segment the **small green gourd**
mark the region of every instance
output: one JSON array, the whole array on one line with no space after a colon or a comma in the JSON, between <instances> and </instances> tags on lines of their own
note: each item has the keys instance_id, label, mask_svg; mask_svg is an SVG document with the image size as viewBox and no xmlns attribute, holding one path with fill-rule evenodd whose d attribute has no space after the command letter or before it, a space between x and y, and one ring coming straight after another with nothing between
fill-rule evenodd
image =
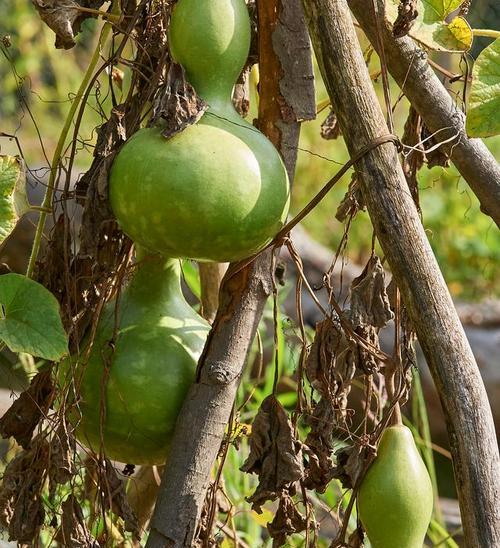
<instances>
[{"instance_id":1,"label":"small green gourd","mask_svg":"<svg viewBox=\"0 0 500 548\"><path fill-rule=\"evenodd\" d=\"M79 389L80 399L71 412L71 420L77 427L76 434L81 443L98 453L102 446L108 458L122 462L137 464L162 464L165 460L178 413L195 374L196 365L204 345L209 326L186 302L181 292L179 260L156 257L143 257L137 265L130 282L121 295L118 307L118 326L114 340L116 301L106 304L96 330L93 346L87 360L85 344L76 365L74 360L63 364L61 378L63 386L71 375Z\"/></svg>"},{"instance_id":2,"label":"small green gourd","mask_svg":"<svg viewBox=\"0 0 500 548\"><path fill-rule=\"evenodd\" d=\"M136 242L150 250L171 257L187 257L204 261L236 261L253 254L269 243L285 222L289 206L289 184L286 170L279 154L267 138L237 114L231 102L232 90L247 58L250 41L250 23L245 0L179 0L173 11L169 33L172 56L185 67L188 79L210 108L199 121L167 140L161 134L161 128L141 129L125 144L113 163L109 183L109 195L112 209L122 229Z\"/></svg>"},{"instance_id":3,"label":"small green gourd","mask_svg":"<svg viewBox=\"0 0 500 548\"><path fill-rule=\"evenodd\" d=\"M415 444L411 431L402 424L386 428L381 437L376 458L369 468L363 480L358 493L358 510L360 519L373 548L422 548L432 513L433 505L433 490L428 472Z\"/></svg>"}]
</instances>

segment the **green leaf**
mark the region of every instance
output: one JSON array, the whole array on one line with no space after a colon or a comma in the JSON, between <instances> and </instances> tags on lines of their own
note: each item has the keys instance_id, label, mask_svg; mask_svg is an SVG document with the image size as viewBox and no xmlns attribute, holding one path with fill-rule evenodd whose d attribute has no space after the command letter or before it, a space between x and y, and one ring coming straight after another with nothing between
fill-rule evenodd
<instances>
[{"instance_id":1,"label":"green leaf","mask_svg":"<svg viewBox=\"0 0 500 548\"><path fill-rule=\"evenodd\" d=\"M423 12L423 19L426 23L441 22L445 20L447 16L460 7L464 0L422 0ZM420 7L419 11L421 11Z\"/></svg>"},{"instance_id":2,"label":"green leaf","mask_svg":"<svg viewBox=\"0 0 500 548\"><path fill-rule=\"evenodd\" d=\"M438 51L461 52L469 50L472 44L473 34L468 22L460 15L448 22L444 21L452 12L462 4L464 0L421 0L418 5L418 15L409 32L410 36L427 48ZM389 22L394 23L397 17L399 0L388 0L386 4L386 15Z\"/></svg>"},{"instance_id":3,"label":"green leaf","mask_svg":"<svg viewBox=\"0 0 500 548\"><path fill-rule=\"evenodd\" d=\"M67 353L68 344L67 337L60 318L58 301L46 288L34 281L19 274L10 273L0 276L0 304L2 308L0 319L0 339L2 339L12 352L25 352L44 359L56 361Z\"/></svg>"},{"instance_id":4,"label":"green leaf","mask_svg":"<svg viewBox=\"0 0 500 548\"><path fill-rule=\"evenodd\" d=\"M471 137L486 137L500 134L500 37L482 51L473 65L471 91L468 100L466 127L467 134Z\"/></svg>"},{"instance_id":5,"label":"green leaf","mask_svg":"<svg viewBox=\"0 0 500 548\"><path fill-rule=\"evenodd\" d=\"M19 218L30 209L26 194L25 184L26 184L25 172L22 160L18 157L5 155L0 155L0 243L2 243L13 230Z\"/></svg>"}]
</instances>

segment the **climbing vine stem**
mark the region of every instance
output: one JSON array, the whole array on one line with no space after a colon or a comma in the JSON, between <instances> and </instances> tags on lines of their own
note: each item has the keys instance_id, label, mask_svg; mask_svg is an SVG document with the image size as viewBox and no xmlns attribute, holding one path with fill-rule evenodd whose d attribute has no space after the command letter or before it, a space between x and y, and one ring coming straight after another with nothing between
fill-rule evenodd
<instances>
[{"instance_id":1,"label":"climbing vine stem","mask_svg":"<svg viewBox=\"0 0 500 548\"><path fill-rule=\"evenodd\" d=\"M40 215L35 234L31 253L26 274L28 277L32 277L39 252L43 233L48 213L52 212L52 203L55 186L56 177L64 146L76 112L84 95L100 57L101 51L109 36L112 26L110 23L105 23L103 27L96 47L88 67L72 103L66 118L65 123L59 137L54 153L50 168L49 180L46 189L43 201L39 209ZM111 12L115 11L116 1L115 0Z\"/></svg>"}]
</instances>

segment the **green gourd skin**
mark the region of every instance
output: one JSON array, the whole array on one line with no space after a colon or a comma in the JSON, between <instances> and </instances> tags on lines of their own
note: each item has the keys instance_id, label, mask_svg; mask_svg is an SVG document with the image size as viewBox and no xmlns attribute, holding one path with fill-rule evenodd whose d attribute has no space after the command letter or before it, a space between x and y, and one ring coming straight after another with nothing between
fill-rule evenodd
<instances>
[{"instance_id":1,"label":"green gourd skin","mask_svg":"<svg viewBox=\"0 0 500 548\"><path fill-rule=\"evenodd\" d=\"M115 322L115 302L111 301L105 307L97 328L93 346L86 363L78 363L71 373L79 386L81 398L71 417L72 422L78 425L76 433L80 442L96 452L100 451L102 438L105 454L110 458L124 463L143 464L162 464L165 460L179 411L194 377L197 363L210 326L186 303L181 291L179 261L157 257L143 259L137 266L130 283L123 291L119 303L119 323L113 353L109 344L113 334ZM105 417L101 433L100 416L104 403ZM62 374L62 383L69 371L66 364ZM105 365L109 361L109 374L106 382ZM103 382L105 387L105 398L103 403L102 392ZM85 350L80 355L85 356Z\"/></svg>"},{"instance_id":2,"label":"green gourd skin","mask_svg":"<svg viewBox=\"0 0 500 548\"><path fill-rule=\"evenodd\" d=\"M373 548L422 548L431 517L433 506L433 490L428 472L415 444L411 431L406 426L398 425L387 428L382 435L378 448L377 455L367 472L358 492L358 514Z\"/></svg>"},{"instance_id":3,"label":"green gourd skin","mask_svg":"<svg viewBox=\"0 0 500 548\"><path fill-rule=\"evenodd\" d=\"M113 163L109 184L110 203L121 228L135 241L148 249L168 257L187 257L203 261L237 261L257 252L270 242L286 221L290 199L287 173L279 154L267 138L238 115L231 102L232 89L248 55L250 39L250 22L244 0L179 0L173 11L169 34L172 54L185 68L188 79L209 107L199 122L168 139L162 137L160 128L140 129L124 146Z\"/></svg>"}]
</instances>

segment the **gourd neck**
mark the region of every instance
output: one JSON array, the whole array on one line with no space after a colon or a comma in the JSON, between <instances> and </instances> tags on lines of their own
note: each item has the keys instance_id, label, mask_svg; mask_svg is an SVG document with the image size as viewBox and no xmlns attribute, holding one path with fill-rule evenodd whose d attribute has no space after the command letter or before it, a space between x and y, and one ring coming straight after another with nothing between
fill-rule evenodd
<instances>
[{"instance_id":1,"label":"gourd neck","mask_svg":"<svg viewBox=\"0 0 500 548\"><path fill-rule=\"evenodd\" d=\"M226 118L232 119L238 116L231 103L232 90L245 64L250 49L251 31L249 13L244 0L178 0L173 9L169 30L169 45L173 59L184 67L187 78L201 98L205 100L214 113Z\"/></svg>"},{"instance_id":2,"label":"gourd neck","mask_svg":"<svg viewBox=\"0 0 500 548\"><path fill-rule=\"evenodd\" d=\"M232 89L228 90L228 88L220 91L211 89L209 90L203 90L203 85L200 92L196 87L198 95L208 104L208 111L210 117L210 115L237 123L242 124L242 119L234 107L231 99Z\"/></svg>"},{"instance_id":3,"label":"gourd neck","mask_svg":"<svg viewBox=\"0 0 500 548\"><path fill-rule=\"evenodd\" d=\"M151 255L147 254L141 249L137 249L136 255L137 263L133 276L127 291L129 296L148 304L153 307L162 304L167 300L175 298L184 300L182 293L180 281L181 272L180 261L177 259L165 258L158 255Z\"/></svg>"}]
</instances>

